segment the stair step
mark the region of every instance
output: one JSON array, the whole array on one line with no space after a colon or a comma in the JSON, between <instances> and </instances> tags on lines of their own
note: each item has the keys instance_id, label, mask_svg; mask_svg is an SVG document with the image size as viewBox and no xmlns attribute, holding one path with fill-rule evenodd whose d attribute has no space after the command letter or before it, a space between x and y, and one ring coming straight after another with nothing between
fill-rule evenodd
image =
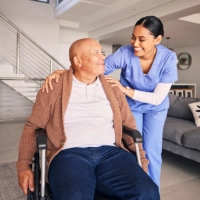
<instances>
[{"instance_id":1,"label":"stair step","mask_svg":"<svg viewBox=\"0 0 200 200\"><path fill-rule=\"evenodd\" d=\"M12 110L15 106L16 108L16 109L20 107L24 107L28 105L27 104L26 102L25 104L23 100L19 101L16 101L15 104L17 105L13 106L13 101L5 101L1 102L1 106L3 107L6 107L7 106L10 110L12 106ZM34 100L33 97L32 99ZM30 102L29 104L31 104ZM4 109L6 108L2 108ZM0 110L2 110L1 108Z\"/></svg>"},{"instance_id":2,"label":"stair step","mask_svg":"<svg viewBox=\"0 0 200 200\"><path fill-rule=\"evenodd\" d=\"M29 88L34 87L35 88L39 86L37 83L33 82L29 83L31 82L26 82L23 80L3 80L3 82L12 87L17 87L15 88L20 87L18 88L22 87L26 87Z\"/></svg>"},{"instance_id":3,"label":"stair step","mask_svg":"<svg viewBox=\"0 0 200 200\"><path fill-rule=\"evenodd\" d=\"M15 90L18 90L16 91L20 93L25 92L37 92L37 89L34 87L27 87L23 86L25 87L14 87Z\"/></svg>"},{"instance_id":4,"label":"stair step","mask_svg":"<svg viewBox=\"0 0 200 200\"><path fill-rule=\"evenodd\" d=\"M13 92L16 92L22 95L28 99L32 102L35 102L36 96L39 89L39 84L35 83L37 82L26 80L4 80L2 79L2 82L14 89L12 93L4 93L5 98L7 96L11 96ZM20 78L25 78L25 75L23 74L14 74L13 71L13 66L8 62L0 57L0 78ZM10 103L8 102L7 102L8 104Z\"/></svg>"}]
</instances>

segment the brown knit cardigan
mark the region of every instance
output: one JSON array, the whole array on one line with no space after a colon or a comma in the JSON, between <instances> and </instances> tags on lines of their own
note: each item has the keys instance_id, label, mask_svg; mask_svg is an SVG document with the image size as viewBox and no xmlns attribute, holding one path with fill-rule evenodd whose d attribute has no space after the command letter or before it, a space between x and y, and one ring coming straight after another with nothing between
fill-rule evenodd
<instances>
[{"instance_id":1,"label":"brown knit cardigan","mask_svg":"<svg viewBox=\"0 0 200 200\"><path fill-rule=\"evenodd\" d=\"M70 69L65 71L65 72L60 78L58 83L53 83L54 89L48 93L42 93L40 89L37 96L36 101L33 107L31 116L28 119L24 127L20 142L19 148L18 161L16 165L18 175L26 170L31 170L29 166L32 162L32 158L36 150L36 144L35 129L42 128L46 129L48 138L47 141L47 158L48 166L53 158L60 152L64 144L67 140L64 130L64 115L69 101L72 85L72 79L73 75L71 67ZM122 137L124 138L130 149L135 150L134 143L131 137L126 135L122 134L122 127L123 125L131 128L136 129L135 121L127 102L125 97L120 90L116 87L112 88L108 82L107 82L102 74L99 77L106 95L109 101L113 112L114 120L114 126L116 141L116 146L120 147L124 149L125 148L122 142ZM147 171L148 160L145 157L145 153L141 145L139 147L142 160L142 166L145 171Z\"/></svg>"}]
</instances>

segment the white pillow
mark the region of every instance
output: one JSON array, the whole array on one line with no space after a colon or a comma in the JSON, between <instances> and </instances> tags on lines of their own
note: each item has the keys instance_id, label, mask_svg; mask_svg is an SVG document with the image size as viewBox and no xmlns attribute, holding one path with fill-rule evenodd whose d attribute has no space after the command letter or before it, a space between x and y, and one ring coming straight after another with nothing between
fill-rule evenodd
<instances>
[{"instance_id":1,"label":"white pillow","mask_svg":"<svg viewBox=\"0 0 200 200\"><path fill-rule=\"evenodd\" d=\"M194 120L197 127L200 127L200 102L194 102L196 103L192 103L188 104L193 114Z\"/></svg>"}]
</instances>

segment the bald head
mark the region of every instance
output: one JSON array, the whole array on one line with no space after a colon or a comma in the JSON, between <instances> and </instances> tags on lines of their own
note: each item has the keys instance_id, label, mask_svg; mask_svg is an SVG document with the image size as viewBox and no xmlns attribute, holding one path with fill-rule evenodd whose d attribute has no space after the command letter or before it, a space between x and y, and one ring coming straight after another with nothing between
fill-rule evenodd
<instances>
[{"instance_id":1,"label":"bald head","mask_svg":"<svg viewBox=\"0 0 200 200\"><path fill-rule=\"evenodd\" d=\"M97 41L91 38L82 38L84 39L80 39L72 43L72 45L70 47L69 52L69 56L71 64L74 64L74 57L77 56L81 56L81 54L85 51L83 50L87 51L87 49L89 49L91 45L95 43L95 44L98 43Z\"/></svg>"},{"instance_id":2,"label":"bald head","mask_svg":"<svg viewBox=\"0 0 200 200\"><path fill-rule=\"evenodd\" d=\"M102 48L100 44L95 40L91 38L84 38L74 42L71 46L69 50L69 55L71 63L71 67L73 68L73 73L74 75L78 80L83 82L87 84L93 82L96 78L99 75L104 73L105 69L104 63L105 57L102 53Z\"/></svg>"}]
</instances>

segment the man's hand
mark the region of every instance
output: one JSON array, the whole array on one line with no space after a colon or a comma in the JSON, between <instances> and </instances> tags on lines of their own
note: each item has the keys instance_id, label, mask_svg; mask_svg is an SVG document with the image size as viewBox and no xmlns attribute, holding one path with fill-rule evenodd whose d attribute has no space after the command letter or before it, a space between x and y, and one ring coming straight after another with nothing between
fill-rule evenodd
<instances>
[{"instance_id":1,"label":"man's hand","mask_svg":"<svg viewBox=\"0 0 200 200\"><path fill-rule=\"evenodd\" d=\"M33 193L34 189L34 176L32 171L28 170L23 172L18 176L19 184L20 188L22 189L24 194L27 195L28 191L28 187Z\"/></svg>"},{"instance_id":2,"label":"man's hand","mask_svg":"<svg viewBox=\"0 0 200 200\"><path fill-rule=\"evenodd\" d=\"M55 71L46 78L41 88L41 89L43 93L46 89L47 94L49 90L49 87L52 91L53 90L52 81L52 80L56 79L55 80L58 84L59 79L61 74L64 73L65 70L57 70Z\"/></svg>"}]
</instances>

